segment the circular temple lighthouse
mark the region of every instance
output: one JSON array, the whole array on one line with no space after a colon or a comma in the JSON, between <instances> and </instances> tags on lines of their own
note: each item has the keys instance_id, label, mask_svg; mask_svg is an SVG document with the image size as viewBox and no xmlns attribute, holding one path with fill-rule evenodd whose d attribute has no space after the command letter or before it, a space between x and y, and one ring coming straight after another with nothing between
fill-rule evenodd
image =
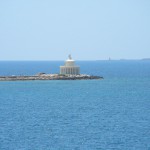
<instances>
[{"instance_id":1,"label":"circular temple lighthouse","mask_svg":"<svg viewBox=\"0 0 150 150\"><path fill-rule=\"evenodd\" d=\"M75 65L75 61L72 59L71 55L69 55L67 60L65 61L65 65L64 66L60 66L60 74L64 74L75 75L79 75L80 73L80 67Z\"/></svg>"}]
</instances>

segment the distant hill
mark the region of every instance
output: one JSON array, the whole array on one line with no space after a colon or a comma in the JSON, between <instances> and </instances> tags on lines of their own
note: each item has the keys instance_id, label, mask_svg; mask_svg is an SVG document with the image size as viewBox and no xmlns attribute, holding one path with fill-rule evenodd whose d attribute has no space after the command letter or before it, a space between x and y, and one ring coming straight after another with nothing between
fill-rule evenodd
<instances>
[{"instance_id":1,"label":"distant hill","mask_svg":"<svg viewBox=\"0 0 150 150\"><path fill-rule=\"evenodd\" d=\"M141 60L149 60L150 62L150 58L144 58Z\"/></svg>"}]
</instances>

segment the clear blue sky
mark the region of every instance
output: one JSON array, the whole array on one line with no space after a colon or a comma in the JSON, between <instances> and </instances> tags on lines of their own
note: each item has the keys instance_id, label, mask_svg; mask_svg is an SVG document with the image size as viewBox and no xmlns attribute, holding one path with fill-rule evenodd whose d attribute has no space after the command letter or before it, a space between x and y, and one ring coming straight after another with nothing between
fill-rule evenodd
<instances>
[{"instance_id":1,"label":"clear blue sky","mask_svg":"<svg viewBox=\"0 0 150 150\"><path fill-rule=\"evenodd\" d=\"M73 58L80 60L96 60L112 58L112 59L129 58L137 59L146 57L150 57L150 0L0 0L0 60L65 60L68 54L72 54Z\"/></svg>"}]
</instances>

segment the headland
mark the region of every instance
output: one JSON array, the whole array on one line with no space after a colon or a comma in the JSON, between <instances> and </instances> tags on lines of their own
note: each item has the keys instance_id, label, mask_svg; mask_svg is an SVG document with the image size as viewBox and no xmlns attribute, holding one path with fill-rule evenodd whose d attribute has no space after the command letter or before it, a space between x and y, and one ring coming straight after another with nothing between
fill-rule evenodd
<instances>
[{"instance_id":1,"label":"headland","mask_svg":"<svg viewBox=\"0 0 150 150\"><path fill-rule=\"evenodd\" d=\"M7 76L0 76L0 81L19 81L23 80L21 81L34 80L84 80L99 79L103 79L103 77L90 75L82 74L80 74L80 67L78 66L76 66L75 62L72 58L70 54L65 62L64 66L60 66L60 74L53 74L39 73L35 75L29 75L27 76L23 75L19 76L20 75L15 76L17 75Z\"/></svg>"}]
</instances>

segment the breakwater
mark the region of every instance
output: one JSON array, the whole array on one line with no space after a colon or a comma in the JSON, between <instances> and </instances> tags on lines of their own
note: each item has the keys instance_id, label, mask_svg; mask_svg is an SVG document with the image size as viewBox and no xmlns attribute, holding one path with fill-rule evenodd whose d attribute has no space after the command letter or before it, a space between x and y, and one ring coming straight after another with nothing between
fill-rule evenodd
<instances>
[{"instance_id":1,"label":"breakwater","mask_svg":"<svg viewBox=\"0 0 150 150\"><path fill-rule=\"evenodd\" d=\"M15 75L11 76L0 76L0 81L20 81L35 80L86 80L99 79L103 79L103 77L90 75L69 75L53 74L36 74L38 75L24 76L13 76Z\"/></svg>"}]
</instances>

